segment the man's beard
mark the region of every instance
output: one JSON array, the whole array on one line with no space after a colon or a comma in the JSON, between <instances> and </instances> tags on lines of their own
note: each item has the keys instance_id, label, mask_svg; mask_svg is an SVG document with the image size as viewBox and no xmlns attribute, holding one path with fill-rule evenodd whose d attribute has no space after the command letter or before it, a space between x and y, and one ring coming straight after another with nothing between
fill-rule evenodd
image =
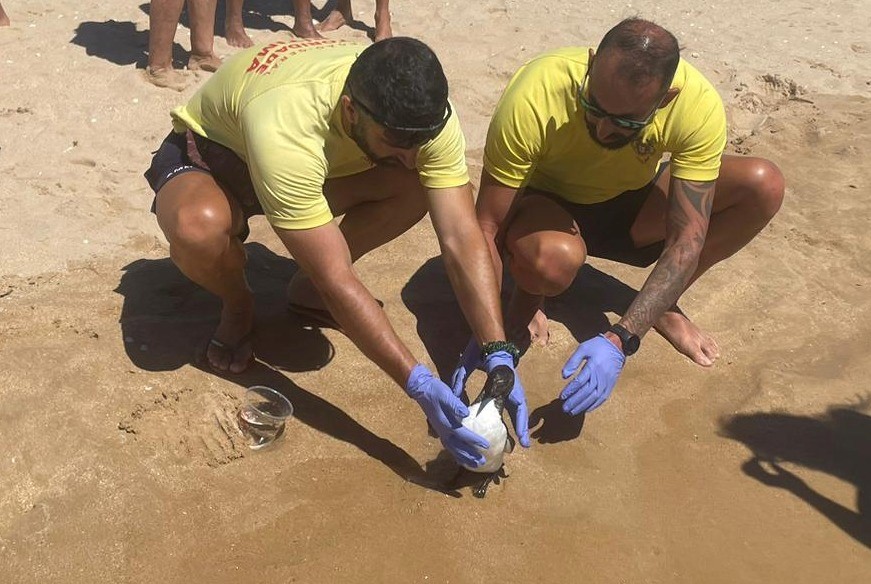
<instances>
[{"instance_id":1,"label":"man's beard","mask_svg":"<svg viewBox=\"0 0 871 584\"><path fill-rule=\"evenodd\" d=\"M362 123L359 122L350 126L349 135L373 165L385 167L395 167L400 166L399 160L393 156L380 158L375 155L368 142L365 136L365 132L362 127Z\"/></svg>"},{"instance_id":2,"label":"man's beard","mask_svg":"<svg viewBox=\"0 0 871 584\"><path fill-rule=\"evenodd\" d=\"M628 145L636 138L640 131L636 131L626 136L617 134L618 138L615 140L607 142L603 142L598 139L596 131L596 126L585 119L584 121L591 139L597 144L602 147L609 150L618 150Z\"/></svg>"},{"instance_id":3,"label":"man's beard","mask_svg":"<svg viewBox=\"0 0 871 584\"><path fill-rule=\"evenodd\" d=\"M359 122L355 124L351 124L349 130L348 134L370 161L374 164L379 164L379 160L370 147L365 137L365 132L362 126L363 124Z\"/></svg>"}]
</instances>

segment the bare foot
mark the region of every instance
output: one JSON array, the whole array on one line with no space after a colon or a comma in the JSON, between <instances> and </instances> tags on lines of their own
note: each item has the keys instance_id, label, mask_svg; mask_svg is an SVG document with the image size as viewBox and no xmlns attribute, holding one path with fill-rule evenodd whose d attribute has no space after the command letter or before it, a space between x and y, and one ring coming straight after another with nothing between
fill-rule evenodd
<instances>
[{"instance_id":1,"label":"bare foot","mask_svg":"<svg viewBox=\"0 0 871 584\"><path fill-rule=\"evenodd\" d=\"M543 347L548 344L550 335L548 319L542 310L538 310L533 317L528 327L531 342Z\"/></svg>"},{"instance_id":2,"label":"bare foot","mask_svg":"<svg viewBox=\"0 0 871 584\"><path fill-rule=\"evenodd\" d=\"M202 70L203 71L212 72L216 71L222 62L220 58L213 54L207 55L197 55L191 54L188 63L188 69L194 71Z\"/></svg>"},{"instance_id":3,"label":"bare foot","mask_svg":"<svg viewBox=\"0 0 871 584\"><path fill-rule=\"evenodd\" d=\"M393 36L391 25L391 17L389 12L385 11L382 15L376 12L375 17L375 32L373 40L376 42L389 38Z\"/></svg>"},{"instance_id":4,"label":"bare foot","mask_svg":"<svg viewBox=\"0 0 871 584\"><path fill-rule=\"evenodd\" d=\"M333 10L317 27L320 32L327 32L335 30L353 21L353 16L349 9L348 14L346 14L338 10Z\"/></svg>"},{"instance_id":5,"label":"bare foot","mask_svg":"<svg viewBox=\"0 0 871 584\"><path fill-rule=\"evenodd\" d=\"M669 310L659 319L654 327L673 347L696 363L709 368L719 356L719 347L714 339L695 325L679 310Z\"/></svg>"},{"instance_id":6,"label":"bare foot","mask_svg":"<svg viewBox=\"0 0 871 584\"><path fill-rule=\"evenodd\" d=\"M315 29L313 25L307 26L303 26L295 24L291 31L295 36L299 38L312 39L324 39L324 37Z\"/></svg>"},{"instance_id":7,"label":"bare foot","mask_svg":"<svg viewBox=\"0 0 871 584\"><path fill-rule=\"evenodd\" d=\"M225 28L225 40L229 45L234 47L245 48L253 46L253 41L247 34L242 24L240 23L233 23L227 22Z\"/></svg>"},{"instance_id":8,"label":"bare foot","mask_svg":"<svg viewBox=\"0 0 871 584\"><path fill-rule=\"evenodd\" d=\"M183 72L175 70L171 68L153 68L149 66L143 72L143 77L150 83L158 87L172 89L178 91L182 91L187 88L190 83L190 79Z\"/></svg>"},{"instance_id":9,"label":"bare foot","mask_svg":"<svg viewBox=\"0 0 871 584\"><path fill-rule=\"evenodd\" d=\"M252 330L254 314L253 299L248 300L238 307L223 307L221 321L208 346L206 353L206 357L210 366L217 371L235 373L241 373L249 367L254 358L253 341L250 334Z\"/></svg>"},{"instance_id":10,"label":"bare foot","mask_svg":"<svg viewBox=\"0 0 871 584\"><path fill-rule=\"evenodd\" d=\"M540 346L546 346L549 340L549 326L547 317L541 310L537 310L532 319L526 327L512 327L506 331L509 340L513 342L518 348L523 355L529 348L534 342Z\"/></svg>"},{"instance_id":11,"label":"bare foot","mask_svg":"<svg viewBox=\"0 0 871 584\"><path fill-rule=\"evenodd\" d=\"M8 17L4 14L3 14L1 15L0 16L0 27L10 26L10 21Z\"/></svg>"}]
</instances>

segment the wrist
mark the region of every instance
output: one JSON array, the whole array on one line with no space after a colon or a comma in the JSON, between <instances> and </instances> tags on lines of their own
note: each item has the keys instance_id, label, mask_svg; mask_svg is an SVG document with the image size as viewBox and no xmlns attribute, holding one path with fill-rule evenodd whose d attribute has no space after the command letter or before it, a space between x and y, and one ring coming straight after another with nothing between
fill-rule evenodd
<instances>
[{"instance_id":1,"label":"wrist","mask_svg":"<svg viewBox=\"0 0 871 584\"><path fill-rule=\"evenodd\" d=\"M516 369L516 364L512 355L506 351L497 351L487 356L483 361L484 370L489 373L496 367L500 365L506 365L512 369Z\"/></svg>"},{"instance_id":2,"label":"wrist","mask_svg":"<svg viewBox=\"0 0 871 584\"><path fill-rule=\"evenodd\" d=\"M611 326L606 333L608 339L617 346L626 357L633 355L640 348L640 337L622 325L618 323ZM611 337L616 337L619 342L614 342Z\"/></svg>"},{"instance_id":3,"label":"wrist","mask_svg":"<svg viewBox=\"0 0 871 584\"><path fill-rule=\"evenodd\" d=\"M418 363L411 371L407 380L404 386L404 390L409 397L416 399L422 394L422 386L434 377L427 367L422 364Z\"/></svg>"},{"instance_id":4,"label":"wrist","mask_svg":"<svg viewBox=\"0 0 871 584\"><path fill-rule=\"evenodd\" d=\"M617 349L623 352L623 347L622 342L619 336L609 330L602 334L603 337L614 345L615 345Z\"/></svg>"}]
</instances>

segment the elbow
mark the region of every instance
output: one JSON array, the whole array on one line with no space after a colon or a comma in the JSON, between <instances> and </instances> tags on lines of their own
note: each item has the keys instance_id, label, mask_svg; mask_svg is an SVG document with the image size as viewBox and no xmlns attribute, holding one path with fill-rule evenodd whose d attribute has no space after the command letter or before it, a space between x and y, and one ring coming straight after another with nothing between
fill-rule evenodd
<instances>
[{"instance_id":1,"label":"elbow","mask_svg":"<svg viewBox=\"0 0 871 584\"><path fill-rule=\"evenodd\" d=\"M470 220L460 225L456 225L451 229L441 234L439 238L439 244L442 254L447 256L458 257L466 255L474 255L475 251L479 249L484 249L486 245L485 239L485 235L476 220Z\"/></svg>"},{"instance_id":2,"label":"elbow","mask_svg":"<svg viewBox=\"0 0 871 584\"><path fill-rule=\"evenodd\" d=\"M439 244L441 253L446 263L456 263L463 255L463 251L465 247L467 254L468 250L464 245L464 242L462 237L458 235L450 235L440 239Z\"/></svg>"}]
</instances>

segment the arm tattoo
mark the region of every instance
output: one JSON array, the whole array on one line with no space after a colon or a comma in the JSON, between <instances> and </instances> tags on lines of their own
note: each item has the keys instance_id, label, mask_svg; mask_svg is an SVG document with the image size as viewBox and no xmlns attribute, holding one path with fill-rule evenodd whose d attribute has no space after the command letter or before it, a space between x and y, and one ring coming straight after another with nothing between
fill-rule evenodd
<instances>
[{"instance_id":1,"label":"arm tattoo","mask_svg":"<svg viewBox=\"0 0 871 584\"><path fill-rule=\"evenodd\" d=\"M661 315L675 304L695 273L706 236L714 198L715 182L698 182L672 178L670 188L669 204L666 220L666 239L664 251L647 280L621 321L628 329L642 336Z\"/></svg>"}]
</instances>

